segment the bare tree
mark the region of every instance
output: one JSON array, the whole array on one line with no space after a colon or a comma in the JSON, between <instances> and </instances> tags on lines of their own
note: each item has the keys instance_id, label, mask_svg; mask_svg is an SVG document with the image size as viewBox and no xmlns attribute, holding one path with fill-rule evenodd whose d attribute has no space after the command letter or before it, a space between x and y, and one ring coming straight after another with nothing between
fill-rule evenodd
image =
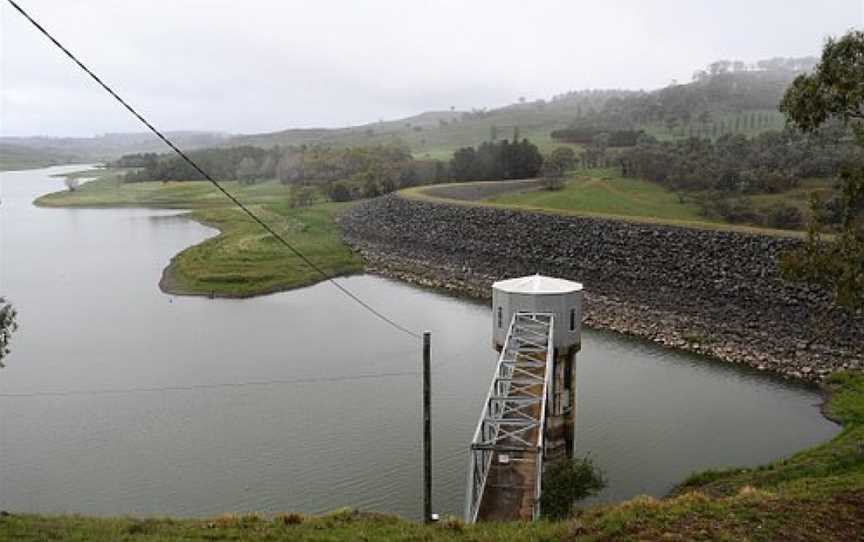
<instances>
[{"instance_id":1,"label":"bare tree","mask_svg":"<svg viewBox=\"0 0 864 542\"><path fill-rule=\"evenodd\" d=\"M6 302L4 298L0 296L0 368L4 367L3 360L10 351L8 347L11 340L11 333L17 329L16 312L12 305Z\"/></svg>"}]
</instances>

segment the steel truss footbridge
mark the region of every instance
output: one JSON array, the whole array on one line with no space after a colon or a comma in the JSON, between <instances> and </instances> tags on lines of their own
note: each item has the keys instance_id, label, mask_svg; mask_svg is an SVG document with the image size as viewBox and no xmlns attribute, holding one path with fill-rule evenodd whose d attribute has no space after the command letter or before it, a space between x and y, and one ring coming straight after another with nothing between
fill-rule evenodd
<instances>
[{"instance_id":1,"label":"steel truss footbridge","mask_svg":"<svg viewBox=\"0 0 864 542\"><path fill-rule=\"evenodd\" d=\"M548 415L551 402L552 378L554 362L554 316L550 313L536 313L518 312L513 315L508 331L470 448L471 457L469 464L465 517L469 523L485 520L529 520L539 518L542 493L542 479L547 449Z\"/></svg>"}]
</instances>

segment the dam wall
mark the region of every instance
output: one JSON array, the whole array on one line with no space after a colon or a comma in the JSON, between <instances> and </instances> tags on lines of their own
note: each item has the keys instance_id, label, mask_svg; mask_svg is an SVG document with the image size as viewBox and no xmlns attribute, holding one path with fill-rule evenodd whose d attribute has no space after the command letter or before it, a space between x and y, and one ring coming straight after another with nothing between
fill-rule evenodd
<instances>
[{"instance_id":1,"label":"dam wall","mask_svg":"<svg viewBox=\"0 0 864 542\"><path fill-rule=\"evenodd\" d=\"M831 306L829 293L815 287L785 282L779 275L776 261L783 252L801 245L797 239L756 234L519 211L496 208L414 201L395 194L360 203L339 218L345 240L363 255L370 272L471 297L488 300L493 280L538 273L583 282L586 293L584 323L589 327L619 332L797 379L817 382L836 369L864 369L864 317L852 317Z\"/></svg>"}]
</instances>

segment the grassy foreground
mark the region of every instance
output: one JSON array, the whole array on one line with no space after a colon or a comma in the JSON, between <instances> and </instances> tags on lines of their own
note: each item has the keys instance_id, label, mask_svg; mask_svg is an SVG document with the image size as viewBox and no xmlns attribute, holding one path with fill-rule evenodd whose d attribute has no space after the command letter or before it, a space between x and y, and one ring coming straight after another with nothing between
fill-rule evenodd
<instances>
[{"instance_id":1,"label":"grassy foreground","mask_svg":"<svg viewBox=\"0 0 864 542\"><path fill-rule=\"evenodd\" d=\"M590 508L563 522L497 523L466 526L459 520L447 519L438 524L427 526L390 516L341 510L328 515L312 517L292 513L270 517L251 515L188 520L115 518L90 518L71 516L0 515L0 540L209 540L386 541L393 540L458 541L526 540L613 541L624 540L760 540L826 540L847 541L864 539L864 374L839 373L828 381L831 397L825 409L827 415L843 424L843 431L831 441L778 462L753 469L710 471L692 476L679 489L675 496L664 499L641 497L619 504Z\"/></svg>"},{"instance_id":2,"label":"grassy foreground","mask_svg":"<svg viewBox=\"0 0 864 542\"><path fill-rule=\"evenodd\" d=\"M320 281L320 276L239 210L229 205L227 199L206 181L125 183L114 177L107 176L83 185L75 191L56 192L37 199L36 205L51 207L110 207L127 206L194 209L188 217L221 231L218 235L186 249L173 258L163 274L160 287L169 293L239 297L256 295L309 285ZM290 208L287 204L289 188L275 181L246 186L229 181L223 185L298 249L329 274L341 275L362 271L362 261L341 239L335 217L349 205L326 202L303 208Z\"/></svg>"}]
</instances>

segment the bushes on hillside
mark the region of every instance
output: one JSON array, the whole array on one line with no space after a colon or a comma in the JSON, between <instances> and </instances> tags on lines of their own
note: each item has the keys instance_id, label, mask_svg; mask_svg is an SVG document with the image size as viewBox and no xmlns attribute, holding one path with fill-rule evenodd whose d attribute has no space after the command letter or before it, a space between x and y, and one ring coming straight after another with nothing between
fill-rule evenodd
<instances>
[{"instance_id":1,"label":"bushes on hillside","mask_svg":"<svg viewBox=\"0 0 864 542\"><path fill-rule=\"evenodd\" d=\"M643 136L637 146L622 153L619 158L624 176L645 178L676 190L714 190L728 194L778 193L795 187L799 179L810 177L830 177L836 175L843 165L850 162L864 162L864 153L850 144L847 139L847 131L839 125L818 134L806 135L790 129L764 133L751 139L741 135L725 135L712 142L708 139L693 138L671 142L660 142L653 138Z\"/></svg>"},{"instance_id":2,"label":"bushes on hillside","mask_svg":"<svg viewBox=\"0 0 864 542\"><path fill-rule=\"evenodd\" d=\"M484 142L478 147L467 147L461 148L454 153L449 165L449 176L451 180L464 181L518 179L532 178L537 176L543 163L543 158L536 145L530 143L526 138L521 141L512 143L507 140L503 140L496 142Z\"/></svg>"},{"instance_id":3,"label":"bushes on hillside","mask_svg":"<svg viewBox=\"0 0 864 542\"><path fill-rule=\"evenodd\" d=\"M601 134L608 134L608 147L628 147L635 146L639 137L644 132L635 130L609 130L596 127L586 127L572 126L568 128L554 131L550 134L553 139L570 143L589 144L593 141L595 137Z\"/></svg>"},{"instance_id":4,"label":"bushes on hillside","mask_svg":"<svg viewBox=\"0 0 864 542\"><path fill-rule=\"evenodd\" d=\"M443 164L435 160L414 160L407 148L397 145L381 145L364 147L293 146L265 149L249 146L201 150L188 153L194 162L214 178L221 181L238 180L246 185L260 181L277 179L286 184L316 184L362 178L361 183L370 177L386 192L390 186L396 188L440 181L447 177ZM203 180L202 175L182 159L172 154L126 155L114 164L140 168L125 177L126 182Z\"/></svg>"}]
</instances>

